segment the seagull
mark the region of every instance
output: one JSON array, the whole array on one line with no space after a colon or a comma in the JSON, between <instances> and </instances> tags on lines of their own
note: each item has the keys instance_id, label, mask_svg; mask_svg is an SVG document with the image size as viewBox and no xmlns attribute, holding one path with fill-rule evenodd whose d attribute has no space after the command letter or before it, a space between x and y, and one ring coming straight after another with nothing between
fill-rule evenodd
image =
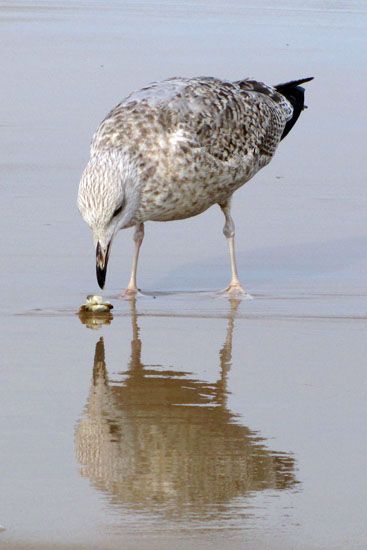
<instances>
[{"instance_id":1,"label":"seagull","mask_svg":"<svg viewBox=\"0 0 367 550\"><path fill-rule=\"evenodd\" d=\"M137 294L137 267L140 248L144 237L144 223L148 221L168 221L184 219L200 214L213 205L219 205L225 217L223 232L228 242L231 267L231 280L224 292L231 296L238 296L245 293L238 276L235 253L235 228L231 213L231 201L233 193L270 162L280 141L288 134L304 108L304 88L300 86L314 77L306 78L272 86L250 79L230 81L209 77L181 78L175 77L151 84L129 95L113 109L100 124L92 139L90 157L81 178L78 194L78 208L83 218L92 230L96 257L96 274L99 287L104 288L107 266L112 242L118 230L134 227L135 250L130 280L123 295L130 297Z\"/></svg>"}]
</instances>

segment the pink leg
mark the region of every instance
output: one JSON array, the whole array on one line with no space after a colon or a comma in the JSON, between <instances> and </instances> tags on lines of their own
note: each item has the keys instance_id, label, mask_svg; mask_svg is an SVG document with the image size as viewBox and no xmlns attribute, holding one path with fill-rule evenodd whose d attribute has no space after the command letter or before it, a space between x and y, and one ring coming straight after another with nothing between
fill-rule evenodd
<instances>
[{"instance_id":1,"label":"pink leg","mask_svg":"<svg viewBox=\"0 0 367 550\"><path fill-rule=\"evenodd\" d=\"M139 253L140 249L144 236L144 225L145 224L141 223L137 225L136 224L133 238L135 245L135 251L133 259L131 274L130 280L128 285L123 295L128 296L136 295L138 291L136 280L137 268Z\"/></svg>"},{"instance_id":2,"label":"pink leg","mask_svg":"<svg viewBox=\"0 0 367 550\"><path fill-rule=\"evenodd\" d=\"M225 224L223 230L223 232L228 242L230 255L231 267L231 280L228 286L224 291L225 292L232 296L238 295L246 293L239 280L238 276L236 260L235 253L235 245L234 241L235 233L235 228L233 220L230 214L230 200L225 204L220 206L222 210L225 217Z\"/></svg>"}]
</instances>

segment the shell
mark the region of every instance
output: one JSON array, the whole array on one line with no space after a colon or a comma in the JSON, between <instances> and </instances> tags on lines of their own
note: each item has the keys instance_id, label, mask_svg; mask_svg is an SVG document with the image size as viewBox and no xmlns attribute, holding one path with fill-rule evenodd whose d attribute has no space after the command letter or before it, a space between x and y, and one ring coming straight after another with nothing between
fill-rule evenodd
<instances>
[{"instance_id":1,"label":"shell","mask_svg":"<svg viewBox=\"0 0 367 550\"><path fill-rule=\"evenodd\" d=\"M104 302L102 297L97 295L88 295L85 303L80 308L80 312L85 313L106 313L113 309L113 305L108 302Z\"/></svg>"},{"instance_id":2,"label":"shell","mask_svg":"<svg viewBox=\"0 0 367 550\"><path fill-rule=\"evenodd\" d=\"M88 295L86 300L86 304L91 305L103 304L103 299L101 296L95 295Z\"/></svg>"}]
</instances>

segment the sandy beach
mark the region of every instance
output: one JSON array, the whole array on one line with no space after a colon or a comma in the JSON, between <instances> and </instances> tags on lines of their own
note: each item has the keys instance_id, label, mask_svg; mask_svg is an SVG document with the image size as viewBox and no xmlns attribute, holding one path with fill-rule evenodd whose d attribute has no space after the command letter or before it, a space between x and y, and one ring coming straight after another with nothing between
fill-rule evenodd
<instances>
[{"instance_id":1,"label":"sandy beach","mask_svg":"<svg viewBox=\"0 0 367 550\"><path fill-rule=\"evenodd\" d=\"M2 359L0 370L0 548L13 550L218 549L365 549L367 541L365 459L367 288L365 154L367 116L365 108L367 8L363 0L227 2L136 2L77 0L1 1L2 99L0 109L0 170L2 253L0 318ZM131 230L123 231L114 243L104 295L114 306L110 320L99 324L78 317L78 309L88 294L100 293L95 278L95 255L89 230L76 208L77 185L88 156L91 136L104 115L128 93L152 81L173 76L211 75L235 80L247 76L272 84L313 75L316 79L306 85L306 109L270 164L235 194L233 205L240 276L252 298L239 301L218 297L217 291L228 284L229 266L221 211L213 207L197 218L169 223L148 223L140 260L139 285L145 294L130 302L118 297L128 280L133 247Z\"/></svg>"}]
</instances>

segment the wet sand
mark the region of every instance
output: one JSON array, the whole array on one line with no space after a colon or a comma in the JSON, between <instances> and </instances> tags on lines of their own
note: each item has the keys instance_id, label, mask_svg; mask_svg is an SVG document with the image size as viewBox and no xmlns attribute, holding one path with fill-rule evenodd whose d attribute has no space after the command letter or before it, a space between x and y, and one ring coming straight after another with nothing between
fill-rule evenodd
<instances>
[{"instance_id":1,"label":"wet sand","mask_svg":"<svg viewBox=\"0 0 367 550\"><path fill-rule=\"evenodd\" d=\"M0 547L10 549L152 549L178 548L324 549L366 548L364 457L367 452L364 423L366 412L365 341L367 315L365 189L364 147L366 140L366 114L364 108L366 9L362 1L298 2L244 4L239 2L135 3L47 0L35 2L3 2L0 12L3 67L3 97L0 108L2 256L0 313L2 361L0 372L0 494ZM270 165L235 195L234 206L240 274L253 299L237 302L217 297L216 291L227 284L229 269L221 212L214 208L194 219L166 224L147 224L138 283L147 294L130 303L117 298L128 278L132 251L131 232L121 233L112 250L105 295L115 306L108 324L77 317L78 307L89 293L97 293L91 234L80 218L75 203L79 177L88 156L88 142L100 119L128 92L156 79L197 73L232 78L248 76L274 83L311 75L316 79L307 85L306 100L308 107Z\"/></svg>"}]
</instances>

